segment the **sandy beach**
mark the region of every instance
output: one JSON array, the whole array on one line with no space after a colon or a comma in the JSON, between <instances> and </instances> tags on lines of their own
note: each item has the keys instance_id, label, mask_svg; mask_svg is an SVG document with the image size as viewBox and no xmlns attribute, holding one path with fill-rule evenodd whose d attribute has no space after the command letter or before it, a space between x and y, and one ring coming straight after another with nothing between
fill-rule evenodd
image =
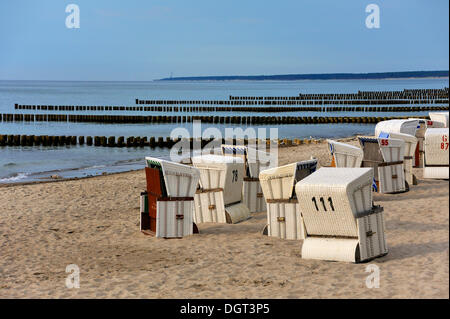
<instances>
[{"instance_id":1,"label":"sandy beach","mask_svg":"<svg viewBox=\"0 0 450 319\"><path fill-rule=\"evenodd\" d=\"M384 206L389 251L388 255L363 264L306 260L301 259L301 241L287 241L260 235L266 221L266 213L254 214L252 219L235 225L199 224L200 234L181 239L168 240L144 236L139 230L139 193L145 189L145 173L141 171L102 176L93 178L37 184L0 187L0 298L449 298L449 181L422 179L421 169L413 169L420 183L404 194L374 196L375 204ZM326 143L279 148L279 165L310 158L311 154L317 156L321 166L331 165ZM71 263L80 267L80 289L66 289L66 267ZM380 288L366 288L367 267L371 263L380 267ZM342 140L357 145L354 137Z\"/></svg>"}]
</instances>

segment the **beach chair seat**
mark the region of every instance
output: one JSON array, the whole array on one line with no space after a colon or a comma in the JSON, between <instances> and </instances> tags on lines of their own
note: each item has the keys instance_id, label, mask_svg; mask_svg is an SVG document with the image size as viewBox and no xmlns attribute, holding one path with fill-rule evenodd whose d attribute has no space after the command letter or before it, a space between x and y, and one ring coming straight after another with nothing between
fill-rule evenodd
<instances>
[{"instance_id":1,"label":"beach chair seat","mask_svg":"<svg viewBox=\"0 0 450 319\"><path fill-rule=\"evenodd\" d=\"M372 201L372 194L373 168L321 168L315 172L297 183L295 187L299 208L302 213L305 232L305 238L302 248L302 259L314 259L353 262L362 262L387 254L383 209L379 207L374 207Z\"/></svg>"},{"instance_id":2,"label":"beach chair seat","mask_svg":"<svg viewBox=\"0 0 450 319\"><path fill-rule=\"evenodd\" d=\"M243 202L249 209L251 213L266 211L266 203L261 188L259 178L259 172L264 169L269 168L271 164L271 159L268 153L257 150L256 149L241 145L224 145L221 146L223 156L228 156L239 157L243 159L245 164L245 174L243 184L243 190L242 194Z\"/></svg>"},{"instance_id":3,"label":"beach chair seat","mask_svg":"<svg viewBox=\"0 0 450 319\"><path fill-rule=\"evenodd\" d=\"M423 174L423 177L427 179L449 179L449 128L428 128L425 134L424 149L425 147L425 162Z\"/></svg>"},{"instance_id":4,"label":"beach chair seat","mask_svg":"<svg viewBox=\"0 0 450 319\"><path fill-rule=\"evenodd\" d=\"M355 146L335 141L331 140L327 140L332 158L332 167L361 167L362 162L364 155L364 153L362 149Z\"/></svg>"},{"instance_id":5,"label":"beach chair seat","mask_svg":"<svg viewBox=\"0 0 450 319\"><path fill-rule=\"evenodd\" d=\"M311 159L313 160L303 161L265 170L260 173L261 186L266 199L267 211L267 223L262 233L266 235L283 239L288 239L297 240L304 239L303 222L296 197L295 192L295 184L302 179L316 171L317 165L317 159Z\"/></svg>"},{"instance_id":6,"label":"beach chair seat","mask_svg":"<svg viewBox=\"0 0 450 319\"><path fill-rule=\"evenodd\" d=\"M193 206L194 196L199 180L199 171L193 167L164 160L150 157L146 157L146 165L145 169L147 186L147 191L141 194L141 207L140 230L146 234L158 237L167 238L180 238L198 232L193 220Z\"/></svg>"},{"instance_id":7,"label":"beach chair seat","mask_svg":"<svg viewBox=\"0 0 450 319\"><path fill-rule=\"evenodd\" d=\"M247 206L242 203L242 194L243 182L245 174L244 161L242 158L226 156L212 155L205 155L201 156L192 157L192 164L200 171L200 187L196 192L194 202L195 208L194 221L198 223L210 222L223 223L236 223L250 218L250 212Z\"/></svg>"}]
</instances>

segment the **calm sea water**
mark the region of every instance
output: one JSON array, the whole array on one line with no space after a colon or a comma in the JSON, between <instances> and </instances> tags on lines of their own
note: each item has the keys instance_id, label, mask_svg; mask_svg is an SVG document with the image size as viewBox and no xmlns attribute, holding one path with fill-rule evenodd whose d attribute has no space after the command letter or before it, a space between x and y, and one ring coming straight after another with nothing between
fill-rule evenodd
<instances>
[{"instance_id":1,"label":"calm sea water","mask_svg":"<svg viewBox=\"0 0 450 319\"><path fill-rule=\"evenodd\" d=\"M406 80L378 80L274 81L190 82L60 82L38 81L0 81L0 113L37 113L56 114L65 113L58 111L36 111L14 110L14 104L43 105L118 105L133 106L136 99L209 100L227 100L229 95L240 96L295 96L301 93L353 93L359 90L370 91L379 91L424 88L441 88L449 86L449 79L408 79ZM143 168L145 156L168 157L168 149L132 148L107 148L86 146L72 147L0 147L0 183L18 182L45 179L54 174L64 177L80 177L100 174L104 172L117 172ZM10 134L108 136L169 136L171 131L179 125L172 124L110 124L42 122L34 123L0 123L0 134ZM358 134L373 134L374 125L359 124L323 124L321 125L277 125L279 137L296 138L314 137L318 138L343 137ZM286 114L277 113L278 116L288 115L297 116L326 116L326 114L313 112L303 113L298 112ZM102 112L106 114L142 115L146 112ZM362 114L357 112L345 113L333 112L332 116L357 116ZM213 125L222 131L231 125ZM186 129L192 133L192 124L182 124ZM227 113L202 113L202 115L227 115ZM407 113L412 116L427 113ZM214 126L203 124L202 129ZM77 112L84 115L91 112ZM384 112L383 116L393 115ZM103 114L97 111L91 114ZM157 115L164 113L150 113Z\"/></svg>"}]
</instances>

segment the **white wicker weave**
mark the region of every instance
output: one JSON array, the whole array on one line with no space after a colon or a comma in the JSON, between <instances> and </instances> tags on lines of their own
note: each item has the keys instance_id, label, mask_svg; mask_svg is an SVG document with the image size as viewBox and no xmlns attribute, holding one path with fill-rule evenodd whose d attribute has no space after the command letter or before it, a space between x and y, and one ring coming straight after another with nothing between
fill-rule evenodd
<instances>
[{"instance_id":1,"label":"white wicker weave","mask_svg":"<svg viewBox=\"0 0 450 319\"><path fill-rule=\"evenodd\" d=\"M449 128L430 128L426 131L424 143L425 153L425 166L449 166L449 149L448 151L449 144Z\"/></svg>"},{"instance_id":2,"label":"white wicker weave","mask_svg":"<svg viewBox=\"0 0 450 319\"><path fill-rule=\"evenodd\" d=\"M331 155L334 159L334 164L335 162L336 167L360 167L363 159L364 153L362 149L355 146L335 141L331 140L327 140L329 148Z\"/></svg>"},{"instance_id":3,"label":"white wicker weave","mask_svg":"<svg viewBox=\"0 0 450 319\"><path fill-rule=\"evenodd\" d=\"M449 126L449 112L431 112L430 111L429 116L432 122L432 127L435 128L448 128Z\"/></svg>"},{"instance_id":4,"label":"white wicker weave","mask_svg":"<svg viewBox=\"0 0 450 319\"><path fill-rule=\"evenodd\" d=\"M277 202L267 203L267 234L268 236L291 240L303 240L305 237L304 225L302 216L300 212L298 202L295 200L287 202Z\"/></svg>"},{"instance_id":5,"label":"white wicker weave","mask_svg":"<svg viewBox=\"0 0 450 319\"><path fill-rule=\"evenodd\" d=\"M156 237L169 238L179 238L193 234L193 206L194 200L188 201L157 201L156 233Z\"/></svg>"},{"instance_id":6,"label":"white wicker weave","mask_svg":"<svg viewBox=\"0 0 450 319\"><path fill-rule=\"evenodd\" d=\"M243 185L243 202L248 208L251 213L260 212L266 211L266 202L262 192L261 186L259 180L252 180L248 181L244 180Z\"/></svg>"},{"instance_id":7,"label":"white wicker weave","mask_svg":"<svg viewBox=\"0 0 450 319\"><path fill-rule=\"evenodd\" d=\"M196 224L203 223L227 223L225 211L225 207L223 201L223 191L216 191L213 192L196 193L194 199L194 221Z\"/></svg>"},{"instance_id":8,"label":"white wicker weave","mask_svg":"<svg viewBox=\"0 0 450 319\"><path fill-rule=\"evenodd\" d=\"M296 192L306 231L306 237L302 249L302 258L358 262L370 259L387 253L387 248L385 240L383 214L381 210L374 210L372 206L372 194L371 190L373 177L373 168L322 168L296 184Z\"/></svg>"},{"instance_id":9,"label":"white wicker weave","mask_svg":"<svg viewBox=\"0 0 450 319\"><path fill-rule=\"evenodd\" d=\"M311 159L313 160L303 161L265 170L260 173L259 177L263 193L266 200L277 199L290 199L293 195L294 187L296 182L299 181L316 170L317 166L317 159Z\"/></svg>"},{"instance_id":10,"label":"white wicker weave","mask_svg":"<svg viewBox=\"0 0 450 319\"><path fill-rule=\"evenodd\" d=\"M251 217L249 209L244 203L240 203L229 205L223 205L223 191L215 191L213 192L196 193L194 199L194 222L198 224L203 223L225 223L234 224L248 219Z\"/></svg>"},{"instance_id":11,"label":"white wicker weave","mask_svg":"<svg viewBox=\"0 0 450 319\"><path fill-rule=\"evenodd\" d=\"M161 159L150 157L145 158L147 164L152 163L160 163L164 179L165 187L167 191L167 195L170 197L193 197L199 182L199 170L193 167Z\"/></svg>"},{"instance_id":12,"label":"white wicker weave","mask_svg":"<svg viewBox=\"0 0 450 319\"><path fill-rule=\"evenodd\" d=\"M419 126L418 120L395 119L395 120L382 121L378 123L375 128L375 136L378 137L381 132L394 133L402 133L411 135L415 136L417 130Z\"/></svg>"},{"instance_id":13,"label":"white wicker weave","mask_svg":"<svg viewBox=\"0 0 450 319\"><path fill-rule=\"evenodd\" d=\"M200 170L200 185L203 190L208 190L220 188L223 189L224 194L224 205L240 202L242 198L242 193L243 179L245 175L244 170L244 163L243 159L234 157L213 155L203 155L205 156L192 157L193 166Z\"/></svg>"},{"instance_id":14,"label":"white wicker weave","mask_svg":"<svg viewBox=\"0 0 450 319\"><path fill-rule=\"evenodd\" d=\"M439 179L449 179L449 128L430 128L426 131L424 143L425 153L424 178Z\"/></svg>"},{"instance_id":15,"label":"white wicker weave","mask_svg":"<svg viewBox=\"0 0 450 319\"><path fill-rule=\"evenodd\" d=\"M379 137L378 142L382 156L383 156L384 161L388 163L391 162L403 161L405 152L405 144L404 140L399 139Z\"/></svg>"}]
</instances>

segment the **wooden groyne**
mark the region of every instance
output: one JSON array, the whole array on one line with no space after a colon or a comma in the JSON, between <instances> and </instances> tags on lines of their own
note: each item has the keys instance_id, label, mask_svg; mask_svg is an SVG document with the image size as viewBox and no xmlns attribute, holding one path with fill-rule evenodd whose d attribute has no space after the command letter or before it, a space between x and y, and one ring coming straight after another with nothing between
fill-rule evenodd
<instances>
[{"instance_id":1,"label":"wooden groyne","mask_svg":"<svg viewBox=\"0 0 450 319\"><path fill-rule=\"evenodd\" d=\"M4 135L0 134L0 146L27 147L35 146L36 147L75 146L112 147L132 147L169 148L182 140L180 138L174 139L167 137L140 137L131 136L126 138L122 136L117 137L113 136L60 136L38 135ZM250 141L254 145L264 145L269 146L273 143L283 146L288 146L313 143L321 143L324 139L302 139L298 138L290 139L264 139L257 139L249 141L248 139L222 139L221 144L248 145ZM191 138L184 140L184 143L189 142L191 148L193 148L195 143L203 147L213 139L197 139Z\"/></svg>"},{"instance_id":2,"label":"wooden groyne","mask_svg":"<svg viewBox=\"0 0 450 319\"><path fill-rule=\"evenodd\" d=\"M376 117L364 117L366 116L352 117L347 116L335 117L330 116L324 117L320 117L316 116L312 117L280 116L169 116L146 116L124 115L83 115L61 114L0 114L0 121L5 122L60 122L83 123L105 123L109 124L116 123L136 124L141 123L162 123L190 123L194 121L200 121L204 123L225 124L269 125L282 124L320 124L343 123L377 123L380 121L399 118L409 118L406 116ZM427 118L423 116L419 118Z\"/></svg>"},{"instance_id":3,"label":"wooden groyne","mask_svg":"<svg viewBox=\"0 0 450 319\"><path fill-rule=\"evenodd\" d=\"M118 112L122 111L131 112L157 112L174 113L181 112L185 113L218 112L243 112L266 113L293 112L384 112L413 112L436 111L448 110L448 105L405 106L370 106L366 105L362 106L307 106L303 107L293 106L279 106L275 107L269 106L258 107L244 106L153 106L79 106L73 105L69 106L65 105L27 105L15 104L15 110L59 111L63 111L67 112L78 111L78 112L85 111L113 111Z\"/></svg>"}]
</instances>

